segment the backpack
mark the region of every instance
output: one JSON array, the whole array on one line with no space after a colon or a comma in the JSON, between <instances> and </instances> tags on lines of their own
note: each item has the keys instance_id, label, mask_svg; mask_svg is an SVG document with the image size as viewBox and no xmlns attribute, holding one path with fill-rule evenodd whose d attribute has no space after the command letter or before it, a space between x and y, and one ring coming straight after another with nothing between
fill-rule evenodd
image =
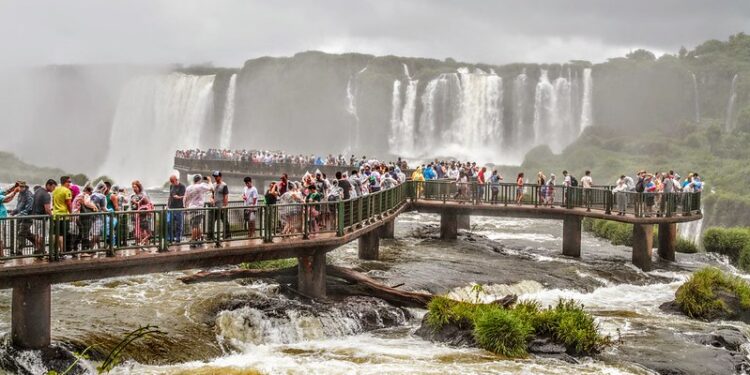
<instances>
[{"instance_id":1,"label":"backpack","mask_svg":"<svg viewBox=\"0 0 750 375\"><path fill-rule=\"evenodd\" d=\"M571 182L571 186L574 187L578 186L578 180L572 175L570 175Z\"/></svg>"},{"instance_id":2,"label":"backpack","mask_svg":"<svg viewBox=\"0 0 750 375\"><path fill-rule=\"evenodd\" d=\"M644 192L645 188L643 179L639 179L639 180L636 185L635 190L635 191L640 193Z\"/></svg>"}]
</instances>

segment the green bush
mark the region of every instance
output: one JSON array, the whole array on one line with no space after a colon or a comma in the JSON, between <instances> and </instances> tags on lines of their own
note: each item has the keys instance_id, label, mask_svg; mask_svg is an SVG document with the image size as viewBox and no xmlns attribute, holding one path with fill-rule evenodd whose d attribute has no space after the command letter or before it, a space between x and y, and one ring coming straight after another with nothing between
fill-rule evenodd
<instances>
[{"instance_id":1,"label":"green bush","mask_svg":"<svg viewBox=\"0 0 750 375\"><path fill-rule=\"evenodd\" d=\"M586 219L584 222L583 229L592 232L597 237L607 239L614 245L632 246L633 242L633 228L632 224L623 223L600 219ZM655 226L653 242L654 246L658 243L658 231Z\"/></svg>"},{"instance_id":2,"label":"green bush","mask_svg":"<svg viewBox=\"0 0 750 375\"><path fill-rule=\"evenodd\" d=\"M732 262L736 263L739 259L742 250L750 241L750 228L719 228L715 227L707 229L703 236L703 246L707 252L713 252L728 256Z\"/></svg>"},{"instance_id":3,"label":"green bush","mask_svg":"<svg viewBox=\"0 0 750 375\"><path fill-rule=\"evenodd\" d=\"M571 354L591 354L599 351L610 342L608 337L601 336L592 316L583 310L583 306L571 300L560 300L556 306L543 310L537 301L522 301L509 310L497 304L476 304L454 300L441 296L435 296L428 305L427 324L434 329L439 329L448 324L453 324L462 329L473 329L474 337L481 348L509 357L522 357L526 355L527 343L534 333L550 337L554 341L564 345Z\"/></svg>"},{"instance_id":4,"label":"green bush","mask_svg":"<svg viewBox=\"0 0 750 375\"><path fill-rule=\"evenodd\" d=\"M701 319L710 319L718 317L723 312L731 312L722 300L718 298L717 293L725 292L734 294L738 298L741 308L746 309L750 308L750 285L739 277L726 274L714 267L706 267L694 273L676 292L676 303L685 314L691 317Z\"/></svg>"},{"instance_id":5,"label":"green bush","mask_svg":"<svg viewBox=\"0 0 750 375\"><path fill-rule=\"evenodd\" d=\"M684 238L680 237L679 237L676 244L675 249L676 252L685 253L694 253L698 252L698 248L696 244L694 242Z\"/></svg>"},{"instance_id":6,"label":"green bush","mask_svg":"<svg viewBox=\"0 0 750 375\"><path fill-rule=\"evenodd\" d=\"M498 309L494 309L479 315L475 322L474 332L474 336L479 346L491 352L509 357L524 357L527 353L527 346L528 342L532 337L534 329L529 320L525 320L513 313L513 310Z\"/></svg>"},{"instance_id":7,"label":"green bush","mask_svg":"<svg viewBox=\"0 0 750 375\"><path fill-rule=\"evenodd\" d=\"M746 272L750 272L750 243L747 243L742 249L739 258L738 263L738 267L744 271Z\"/></svg>"}]
</instances>

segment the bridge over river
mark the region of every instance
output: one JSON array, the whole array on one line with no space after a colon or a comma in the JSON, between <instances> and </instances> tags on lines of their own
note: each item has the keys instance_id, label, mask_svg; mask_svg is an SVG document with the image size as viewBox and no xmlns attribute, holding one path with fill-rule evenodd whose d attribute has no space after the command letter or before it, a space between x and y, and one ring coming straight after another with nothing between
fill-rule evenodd
<instances>
[{"instance_id":1,"label":"bridge over river","mask_svg":"<svg viewBox=\"0 0 750 375\"><path fill-rule=\"evenodd\" d=\"M654 225L658 225L658 256L673 262L676 239L676 224L701 219L700 193L672 193L655 196L642 193L614 193L607 187L584 189L579 187L554 189L551 207L543 205L538 185L525 185L521 204L516 204L516 184L499 184L496 194L487 186L470 183L458 195L456 183L438 180L425 182L409 181L394 188L343 201L246 207L234 204L222 209L215 208L114 212L77 214L55 219L45 216L0 219L0 229L5 263L0 266L0 288L12 288L12 343L19 348L37 349L50 345L51 284L236 264L252 261L291 258L298 258L298 288L302 294L315 298L326 297L326 254L351 241L357 240L359 258L376 260L379 255L379 238L393 238L395 220L399 214L411 210L440 214L440 237L445 240L455 240L462 223L466 224L471 215L501 216L563 220L562 254L580 258L582 218L595 218L633 224L632 263L644 270L651 269ZM177 228L188 234L191 228L201 228L206 235L197 249L185 237L169 238ZM44 247L35 248L22 238L25 229L29 229ZM55 246L59 235L78 246ZM648 216L650 202L655 202L660 216ZM615 212L616 203L624 203L622 214ZM178 216L184 218L181 228L174 227ZM248 224L254 220L254 231Z\"/></svg>"}]
</instances>

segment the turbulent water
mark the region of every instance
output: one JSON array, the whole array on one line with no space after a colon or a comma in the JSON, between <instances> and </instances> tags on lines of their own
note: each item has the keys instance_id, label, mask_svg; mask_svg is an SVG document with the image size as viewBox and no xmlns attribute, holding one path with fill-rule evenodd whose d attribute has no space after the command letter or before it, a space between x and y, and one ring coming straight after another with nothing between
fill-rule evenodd
<instances>
[{"instance_id":1,"label":"turbulent water","mask_svg":"<svg viewBox=\"0 0 750 375\"><path fill-rule=\"evenodd\" d=\"M702 332L720 326L663 313L658 306L672 299L676 289L694 269L709 263L737 272L717 259L701 254L679 254L675 265L656 263L657 270L645 274L629 264L630 249L611 245L584 233L580 261L560 256L562 225L556 221L472 217L472 234L450 243L436 239L439 216L411 213L398 217L396 240L382 240L380 261L359 261L355 242L329 253L330 263L367 270L369 275L391 285L404 284L403 289L449 294L455 298L476 298L470 288L475 283L485 286L480 298L487 301L511 293L549 305L561 297L579 299L596 317L604 333L623 340L597 359L584 359L580 365L552 359L505 360L479 349L449 347L424 341L413 334L424 312L417 309L401 310L371 299L351 298L332 304L311 304L283 297L280 285L262 281L198 283L186 286L176 279L190 271L58 285L53 287L53 341L83 345L114 342L125 332L144 324L157 324L168 332L166 337L136 349L141 362L130 361L116 368L114 374L185 374L201 371L224 373L230 369L275 374L439 374L452 373L475 374L651 374L631 358L650 355L649 346L675 351L702 350L679 341L665 342L660 338L668 332ZM10 292L0 291L0 331L9 331ZM44 372L44 365L31 353L23 361L32 373ZM740 323L730 323L748 333L750 327Z\"/></svg>"}]
</instances>

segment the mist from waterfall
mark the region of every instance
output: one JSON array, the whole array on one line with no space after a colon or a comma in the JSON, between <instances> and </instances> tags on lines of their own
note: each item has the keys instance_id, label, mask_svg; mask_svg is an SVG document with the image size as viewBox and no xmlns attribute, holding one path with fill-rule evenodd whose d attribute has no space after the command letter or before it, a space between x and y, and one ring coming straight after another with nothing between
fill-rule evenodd
<instances>
[{"instance_id":1,"label":"mist from waterfall","mask_svg":"<svg viewBox=\"0 0 750 375\"><path fill-rule=\"evenodd\" d=\"M224 108L224 112L221 129L220 142L220 148L225 149L230 148L231 142L235 108L235 98L237 74L236 73L231 76L227 90L225 107Z\"/></svg>"},{"instance_id":2,"label":"mist from waterfall","mask_svg":"<svg viewBox=\"0 0 750 375\"><path fill-rule=\"evenodd\" d=\"M592 72L591 68L585 68L583 71L583 88L581 112L580 127L580 133L588 127L592 125L593 119L593 114L592 97L593 87Z\"/></svg>"},{"instance_id":3,"label":"mist from waterfall","mask_svg":"<svg viewBox=\"0 0 750 375\"><path fill-rule=\"evenodd\" d=\"M391 127L388 140L389 148L392 153L398 153L403 151L402 144L403 140L403 131L401 91L401 80L395 80L393 84L392 97L392 101L391 105L392 109L391 118Z\"/></svg>"},{"instance_id":4,"label":"mist from waterfall","mask_svg":"<svg viewBox=\"0 0 750 375\"><path fill-rule=\"evenodd\" d=\"M547 144L552 135L551 131L553 131L555 126L555 110L557 106L557 101L555 87L550 83L547 70L542 69L540 73L540 77L535 90L534 113L534 120L533 124L534 134L534 145Z\"/></svg>"},{"instance_id":5,"label":"mist from waterfall","mask_svg":"<svg viewBox=\"0 0 750 375\"><path fill-rule=\"evenodd\" d=\"M409 74L408 66L403 63L404 74L406 82L406 86L402 107L401 92L401 88L402 84L400 80L394 81L392 105L391 128L391 132L389 138L389 145L391 153L397 153L404 156L411 157L415 156L414 151L415 141L417 96L418 80L413 80Z\"/></svg>"},{"instance_id":6,"label":"mist from waterfall","mask_svg":"<svg viewBox=\"0 0 750 375\"><path fill-rule=\"evenodd\" d=\"M172 169L171 162L164 162L173 158L176 149L201 147L201 133L210 120L213 112L213 87L215 75L200 76L174 73L168 75L144 76L133 79L125 87L120 97L114 117L107 155L99 173L108 176L118 184L129 185L130 181L138 179L147 187L161 186L168 178Z\"/></svg>"},{"instance_id":7,"label":"mist from waterfall","mask_svg":"<svg viewBox=\"0 0 750 375\"><path fill-rule=\"evenodd\" d=\"M734 122L734 115L737 96L736 87L737 86L738 74L734 74L731 84L729 99L727 107L725 123L725 130L729 131L734 130L735 125Z\"/></svg>"},{"instance_id":8,"label":"mist from waterfall","mask_svg":"<svg viewBox=\"0 0 750 375\"><path fill-rule=\"evenodd\" d=\"M700 105L700 101L698 87L697 79L695 73L691 73L692 82L693 90L693 100L694 108L695 122L699 124L701 120Z\"/></svg>"}]
</instances>

